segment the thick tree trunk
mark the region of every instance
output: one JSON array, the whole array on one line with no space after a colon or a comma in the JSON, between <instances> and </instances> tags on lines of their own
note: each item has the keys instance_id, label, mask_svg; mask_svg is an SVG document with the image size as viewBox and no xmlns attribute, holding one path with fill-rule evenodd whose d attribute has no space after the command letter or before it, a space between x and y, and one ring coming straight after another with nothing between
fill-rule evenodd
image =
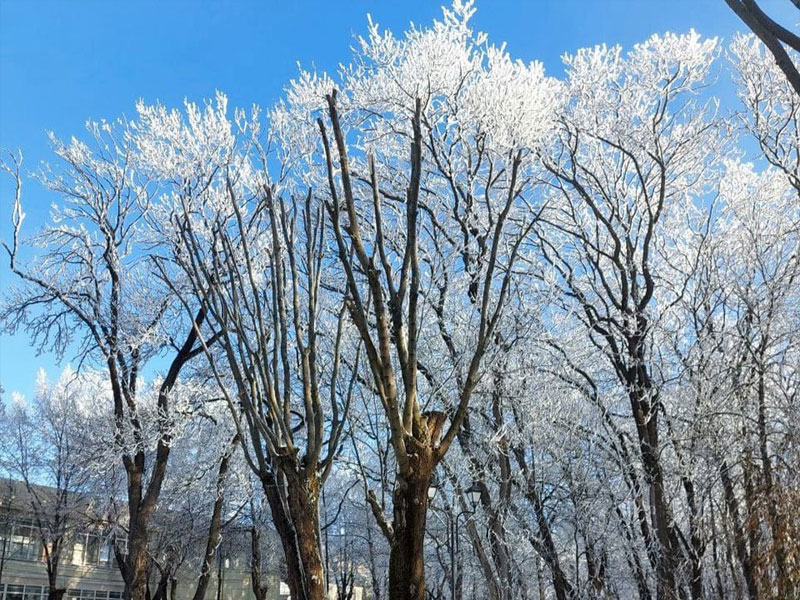
<instances>
[{"instance_id":1,"label":"thick tree trunk","mask_svg":"<svg viewBox=\"0 0 800 600\"><path fill-rule=\"evenodd\" d=\"M413 457L411 476L398 476L393 498L393 537L390 550L389 571L389 600L425 600L424 544L428 498L428 491L432 478L434 464L430 453L420 448Z\"/></svg>"},{"instance_id":2,"label":"thick tree trunk","mask_svg":"<svg viewBox=\"0 0 800 600\"><path fill-rule=\"evenodd\" d=\"M67 590L63 588L57 588L55 584L51 583L49 588L48 595L48 600L62 600Z\"/></svg>"},{"instance_id":3,"label":"thick tree trunk","mask_svg":"<svg viewBox=\"0 0 800 600\"><path fill-rule=\"evenodd\" d=\"M624 376L624 381L629 391L629 399L635 424L646 482L650 490L651 517L652 525L658 545L656 568L658 600L679 600L675 576L680 562L678 542L674 534L672 520L665 491L660 455L658 416L658 400L657 393L645 364L645 339L647 328L647 321L643 316L637 315L637 333L627 339L631 366L618 369Z\"/></svg>"},{"instance_id":4,"label":"thick tree trunk","mask_svg":"<svg viewBox=\"0 0 800 600\"><path fill-rule=\"evenodd\" d=\"M53 544L51 548L52 554L48 555L47 563L48 589L48 600L61 600L66 593L66 589L58 587L57 583L58 579L58 571L60 559L60 553L63 546L61 539ZM2 573L0 573L0 581L2 581Z\"/></svg>"},{"instance_id":5,"label":"thick tree trunk","mask_svg":"<svg viewBox=\"0 0 800 600\"><path fill-rule=\"evenodd\" d=\"M147 547L148 539L146 522L140 514L132 513L130 517L128 545L128 555L126 561L126 569L129 575L130 579L125 591L125 600L148 600L148 567Z\"/></svg>"},{"instance_id":6,"label":"thick tree trunk","mask_svg":"<svg viewBox=\"0 0 800 600\"><path fill-rule=\"evenodd\" d=\"M297 546L302 567L307 600L325 600L325 581L318 525L319 482L316 474L307 475L304 472L287 474L289 511L294 525L297 539Z\"/></svg>"},{"instance_id":7,"label":"thick tree trunk","mask_svg":"<svg viewBox=\"0 0 800 600\"><path fill-rule=\"evenodd\" d=\"M650 489L651 511L652 526L658 543L657 564L657 596L659 600L678 600L675 576L678 565L677 549L671 534L671 517L665 494L663 475L659 458L659 450L657 415L652 410L650 404L638 398L639 394L636 392L631 394L631 401L638 434L646 481Z\"/></svg>"},{"instance_id":8,"label":"thick tree trunk","mask_svg":"<svg viewBox=\"0 0 800 600\"><path fill-rule=\"evenodd\" d=\"M264 473L261 477L262 487L270 507L273 523L281 543L287 567L287 582L292 599L308 600L306 594L303 583L303 574L295 529L286 511L279 489L277 479L272 473Z\"/></svg>"}]
</instances>

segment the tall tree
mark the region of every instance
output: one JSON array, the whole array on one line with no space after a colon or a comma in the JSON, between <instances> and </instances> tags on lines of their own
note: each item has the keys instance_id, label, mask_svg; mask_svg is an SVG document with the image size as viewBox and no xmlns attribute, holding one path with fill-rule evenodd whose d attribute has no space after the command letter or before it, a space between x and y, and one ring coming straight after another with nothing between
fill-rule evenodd
<instances>
[{"instance_id":1,"label":"tall tree","mask_svg":"<svg viewBox=\"0 0 800 600\"><path fill-rule=\"evenodd\" d=\"M289 572L289 584L293 598L321 600L326 590L318 520L320 493L337 453L354 381L347 364L358 366L358 349L342 364L342 347L348 344L343 297L323 292L336 284L324 274L328 264L322 206L308 191L298 193L270 180L267 169L270 158L258 138L260 130L256 112L248 119L238 111L233 123L226 115L226 99L221 95L204 109L188 103L185 116L160 106L140 106L135 139L143 165L166 191L148 222L165 247L156 259L161 278L188 307L200 305L206 318L206 334L196 331L207 348L214 339L217 345L205 354L229 408L248 463L260 480L282 543Z\"/></svg>"},{"instance_id":2,"label":"tall tree","mask_svg":"<svg viewBox=\"0 0 800 600\"><path fill-rule=\"evenodd\" d=\"M678 597L677 571L685 560L673 516L664 475L661 423L663 408L657 369L653 361L653 331L660 317L658 306L673 301L672 290L658 288L664 256L681 243L680 230L670 227L672 220L697 214L714 191L725 140L714 118L714 103L702 104L692 97L705 85L705 77L716 50L716 40L702 40L695 34L654 36L624 55L619 47L586 49L565 58L568 69L568 94L557 137L541 160L552 176L552 197L537 226L540 251L599 354L608 360L625 392L636 431L639 457L650 506L639 518L658 583L658 599L672 600Z\"/></svg>"},{"instance_id":3,"label":"tall tree","mask_svg":"<svg viewBox=\"0 0 800 600\"><path fill-rule=\"evenodd\" d=\"M360 40L352 65L343 69L337 86L328 78L304 72L290 88L287 101L271 115L294 177L324 199L347 298L346 308L363 344L372 392L378 397L386 417L396 469L390 520L372 490L367 496L391 548L388 591L391 599L425 599L424 546L429 487L436 467L448 451L461 426L473 394L494 351L503 316L521 291L516 271L522 245L536 219L531 184L534 150L548 126L558 87L544 76L541 65L514 63L504 50L485 44L485 37L470 30L471 4L456 2L431 29L411 29L401 40L371 24L368 38ZM321 136L314 138L310 129L316 120Z\"/></svg>"},{"instance_id":4,"label":"tall tree","mask_svg":"<svg viewBox=\"0 0 800 600\"><path fill-rule=\"evenodd\" d=\"M74 138L67 144L51 136L54 152L60 163L54 170L47 168L39 175L41 183L60 200L54 206L49 223L26 243L35 249L31 262L24 263L20 257L21 227L25 214L22 207L21 155L11 157L1 166L14 177L16 193L12 212L13 240L4 243L12 273L18 277L19 285L12 289L0 315L7 331L25 330L39 349L53 349L60 356L73 351L81 364L101 364L105 368L114 413L115 445L127 475L129 538L126 566L126 599L144 600L146 595L148 530L166 472L173 432L172 393L182 368L203 350L197 345L197 332L204 320L204 311L197 310L188 324L176 310L169 291L156 286L141 227L142 216L150 209L153 190L148 180L135 168L127 124L88 123L89 143ZM148 427L140 405L140 376L145 366L156 361L167 366L157 390L157 416ZM148 449L155 455L147 461Z\"/></svg>"}]
</instances>

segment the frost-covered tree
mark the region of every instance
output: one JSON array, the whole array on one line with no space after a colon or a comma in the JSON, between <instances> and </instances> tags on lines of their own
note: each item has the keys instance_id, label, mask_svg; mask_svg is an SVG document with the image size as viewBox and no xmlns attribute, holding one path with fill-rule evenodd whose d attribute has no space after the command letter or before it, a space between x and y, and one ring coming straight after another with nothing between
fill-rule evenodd
<instances>
[{"instance_id":1,"label":"frost-covered tree","mask_svg":"<svg viewBox=\"0 0 800 600\"><path fill-rule=\"evenodd\" d=\"M48 596L50 600L61 600L66 591L59 576L59 567L72 530L83 526L87 523L85 491L92 474L93 452L82 417L81 405L85 405L80 386L74 385L74 373L67 369L55 384L48 382L42 371L39 375L34 399L30 403L18 398L5 414L0 415L0 472L23 485L27 506L22 507L31 515L45 564L49 588Z\"/></svg>"},{"instance_id":2,"label":"frost-covered tree","mask_svg":"<svg viewBox=\"0 0 800 600\"><path fill-rule=\"evenodd\" d=\"M204 597L212 569L234 526L248 532L255 598L266 598L278 569L296 599L347 596L364 583L376 598L687 600L792 597L798 593L800 344L800 155L795 37L767 20L754 1L728 2L765 31L734 37L728 52L743 109L735 112L714 96L720 44L695 33L657 35L629 49L601 46L566 55L563 79L545 77L541 64L517 61L470 26L473 5L456 0L439 21L395 36L372 23L335 77L302 70L264 120L258 110L228 112L226 96L179 110L139 103L135 123L89 125L93 145L54 143L66 167L43 175L45 185L63 197L50 225L34 240L34 261L22 267L19 164L7 164L18 185L8 255L23 284L9 293L4 315L8 329L27 328L41 348L76 349L82 362L79 418L91 423L95 471L114 480L121 454L131 519L116 493L107 498L115 527L131 534L133 557L118 556L132 599L149 584L155 600L174 594L178 570L195 569L194 600ZM140 375L147 364L167 370L146 382ZM474 484L479 493L475 508L465 490Z\"/></svg>"},{"instance_id":3,"label":"frost-covered tree","mask_svg":"<svg viewBox=\"0 0 800 600\"><path fill-rule=\"evenodd\" d=\"M733 11L761 41L771 54L770 67L781 70L784 80L793 88L795 96L800 96L800 75L796 61L792 55L800 51L800 37L793 31L773 20L758 4L755 0L724 0ZM791 1L800 12L800 4L795 0Z\"/></svg>"},{"instance_id":4,"label":"frost-covered tree","mask_svg":"<svg viewBox=\"0 0 800 600\"><path fill-rule=\"evenodd\" d=\"M171 292L154 284L154 271L141 225L143 215L150 209L152 197L150 181L134 167L134 152L126 123L89 122L87 143L74 138L66 143L50 136L58 166L44 167L38 179L55 198L49 222L27 241L20 237L23 219L21 157L12 155L1 166L15 178L16 190L12 215L13 226L12 239L3 242L12 272L19 281L6 295L0 316L6 331L25 330L39 349L52 349L60 356L72 351L81 365L103 366L110 393L106 398L114 410L114 438L112 446L126 469L129 522L126 598L144 600L146 594L147 546L149 524L165 478L173 431L173 388L183 367L203 350L197 344L196 330L204 320L203 310L195 311L189 323L177 310ZM140 405L140 376L146 366L158 363L166 368L156 391L156 418L144 422ZM24 245L33 249L31 261L23 261L19 253ZM148 461L148 449L155 452Z\"/></svg>"},{"instance_id":5,"label":"frost-covered tree","mask_svg":"<svg viewBox=\"0 0 800 600\"><path fill-rule=\"evenodd\" d=\"M796 190L800 191L800 93L793 90L769 56L764 46L752 35L737 35L730 46L730 56L738 86L738 94L745 107L741 122L745 130L757 140L764 157L769 163L782 171ZM797 63L799 52L792 52L790 56Z\"/></svg>"},{"instance_id":6,"label":"frost-covered tree","mask_svg":"<svg viewBox=\"0 0 800 600\"><path fill-rule=\"evenodd\" d=\"M797 382L798 298L800 211L795 188L779 169L769 168L759 174L751 165L730 162L721 189L722 203L711 258L715 269L705 276L689 314L696 330L689 338L696 340L684 355L687 366L686 376L697 393L698 407L714 415L712 430L704 432L713 456L709 457L697 447L685 448L694 461L709 461L712 472L718 473L723 511L719 518L729 538L737 564L736 575L750 598L761 598L776 589L779 596L791 597L797 588L795 545L789 539L797 529L797 520L786 506L798 481L796 470L783 465L796 462L797 446L795 419ZM703 430L702 413L687 415L691 427ZM710 532L716 541L721 533Z\"/></svg>"},{"instance_id":7,"label":"frost-covered tree","mask_svg":"<svg viewBox=\"0 0 800 600\"><path fill-rule=\"evenodd\" d=\"M552 176L550 200L537 225L539 252L549 266L541 276L554 277L569 304L575 307L572 315L587 329L589 341L612 368L624 390L635 429L642 470L640 477L647 504L640 507L639 524L658 581L658 598L675 599L686 554L675 525L664 475L661 416L663 412L660 377L653 359L655 329L664 303L674 302L673 289L660 287L664 256L683 243L681 230L670 225L705 212L727 148L715 115L715 102L698 99L717 49L716 40L703 40L694 32L684 35L655 36L624 54L620 47L584 49L566 58L568 91L555 142L542 155L542 163Z\"/></svg>"},{"instance_id":8,"label":"frost-covered tree","mask_svg":"<svg viewBox=\"0 0 800 600\"><path fill-rule=\"evenodd\" d=\"M515 62L502 47L493 46L469 26L472 4L457 2L430 28L412 28L399 38L371 23L368 36L359 40L352 62L341 70L336 80L304 71L289 88L286 100L270 114L295 185L324 200L339 263L348 313L363 344L370 375L371 392L379 398L386 417L396 469L390 520L373 492L368 497L391 547L388 590L391 598L425 598L424 541L429 486L435 469L453 443L497 342L503 318L524 287L516 275L522 245L531 230L537 208L532 183L537 146L548 130L560 86L544 76L541 64Z\"/></svg>"},{"instance_id":9,"label":"frost-covered tree","mask_svg":"<svg viewBox=\"0 0 800 600\"><path fill-rule=\"evenodd\" d=\"M205 353L221 393L227 403L248 464L260 480L284 549L293 598L323 599L325 583L318 519L320 494L338 449L358 361L358 349L348 341L343 295L324 292L337 284L326 272L329 262L322 208L309 191L286 188L280 178L270 180L268 146L258 138L261 133L256 111L249 116L237 111L231 120L226 113L226 99L220 95L204 108L187 103L185 115L159 106L139 106L134 138L141 166L160 184L163 193L147 220L161 247L155 260L162 279L189 308L199 304L207 318L200 342L206 346L217 345ZM352 346L346 364L340 359L344 345Z\"/></svg>"}]
</instances>

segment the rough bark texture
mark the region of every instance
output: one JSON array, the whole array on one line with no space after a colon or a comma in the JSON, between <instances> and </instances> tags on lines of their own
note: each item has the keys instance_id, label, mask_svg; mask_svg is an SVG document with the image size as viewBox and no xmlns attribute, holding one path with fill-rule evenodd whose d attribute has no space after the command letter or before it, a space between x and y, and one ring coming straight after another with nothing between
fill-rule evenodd
<instances>
[{"instance_id":1,"label":"rough bark texture","mask_svg":"<svg viewBox=\"0 0 800 600\"><path fill-rule=\"evenodd\" d=\"M141 515L132 512L130 518L128 546L128 555L126 559L126 569L130 576L130 580L125 590L125 600L146 600L147 596L148 572L147 567L148 563L147 550L148 538L147 521L143 521Z\"/></svg>"},{"instance_id":2,"label":"rough bark texture","mask_svg":"<svg viewBox=\"0 0 800 600\"><path fill-rule=\"evenodd\" d=\"M393 538L390 550L388 590L391 600L426 600L425 589L424 558L423 550L425 533L428 498L428 491L432 478L434 464L430 450L421 447L417 453L408 455L413 462L411 476L399 476L393 496L394 509L393 516Z\"/></svg>"},{"instance_id":3,"label":"rough bark texture","mask_svg":"<svg viewBox=\"0 0 800 600\"><path fill-rule=\"evenodd\" d=\"M307 600L325 600L325 581L318 527L319 480L315 474L292 473L287 476L288 486L288 502L290 514L295 527L297 539L297 546L304 577L305 591Z\"/></svg>"},{"instance_id":4,"label":"rough bark texture","mask_svg":"<svg viewBox=\"0 0 800 600\"><path fill-rule=\"evenodd\" d=\"M261 479L264 492L271 510L272 519L282 547L287 569L287 584L290 590L291 597L300 600L307 600L303 584L303 575L295 529L285 509L274 475L268 473L262 475Z\"/></svg>"}]
</instances>

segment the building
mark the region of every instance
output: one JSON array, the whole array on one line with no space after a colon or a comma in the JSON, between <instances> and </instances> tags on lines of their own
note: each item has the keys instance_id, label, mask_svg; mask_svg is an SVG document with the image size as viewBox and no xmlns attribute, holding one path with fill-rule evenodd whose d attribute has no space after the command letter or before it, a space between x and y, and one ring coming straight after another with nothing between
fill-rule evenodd
<instances>
[{"instance_id":1,"label":"building","mask_svg":"<svg viewBox=\"0 0 800 600\"><path fill-rule=\"evenodd\" d=\"M0 478L0 600L45 600L48 594L48 582L39 530L30 511L31 496L21 482ZM108 537L104 537L96 528L85 528L80 531L72 531L68 545L63 550L59 567L59 580L67 591L66 600L121 600L124 587L114 560L114 555ZM37 485L37 490L44 498L53 494L52 490ZM86 511L90 511L90 504L85 504ZM125 540L117 540L124 545Z\"/></svg>"},{"instance_id":2,"label":"building","mask_svg":"<svg viewBox=\"0 0 800 600\"><path fill-rule=\"evenodd\" d=\"M81 518L72 518L67 541L62 550L58 571L58 588L67 590L63 600L122 600L124 583L117 565L112 544L116 543L124 554L127 540L97 514L93 514L93 501L88 498L76 503ZM48 582L44 552L30 503L31 497L23 483L0 478L0 600L48 600ZM207 600L253 600L250 581L249 556L244 554L245 544L229 533L221 547L206 595ZM188 556L177 574L174 600L192 600L204 545L196 549L195 556ZM280 584L276 575L269 587L275 596L269 600L280 600ZM45 497L54 493L52 488L36 486L37 495Z\"/></svg>"},{"instance_id":3,"label":"building","mask_svg":"<svg viewBox=\"0 0 800 600\"><path fill-rule=\"evenodd\" d=\"M93 498L86 496L73 502L68 536L61 552L58 573L58 588L67 590L63 600L122 600L124 583L115 559L114 543L124 555L128 541L111 522L100 514ZM31 506L31 496L23 482L0 478L0 600L48 600L48 582L44 552ZM215 565L206 593L206 600L254 600L250 577L251 542L249 529L228 526L215 556ZM185 555L166 600L192 600L206 542L198 538L182 549ZM351 556L337 555L332 557L329 599L337 600L337 574L345 561L353 579L349 585L353 600L366 600L369 596L367 584L368 571ZM274 573L268 577L268 600L290 600L288 586ZM38 497L45 498L56 493L53 488L34 486ZM158 522L154 522L151 542L159 538ZM150 590L154 592L158 582L152 581Z\"/></svg>"}]
</instances>

